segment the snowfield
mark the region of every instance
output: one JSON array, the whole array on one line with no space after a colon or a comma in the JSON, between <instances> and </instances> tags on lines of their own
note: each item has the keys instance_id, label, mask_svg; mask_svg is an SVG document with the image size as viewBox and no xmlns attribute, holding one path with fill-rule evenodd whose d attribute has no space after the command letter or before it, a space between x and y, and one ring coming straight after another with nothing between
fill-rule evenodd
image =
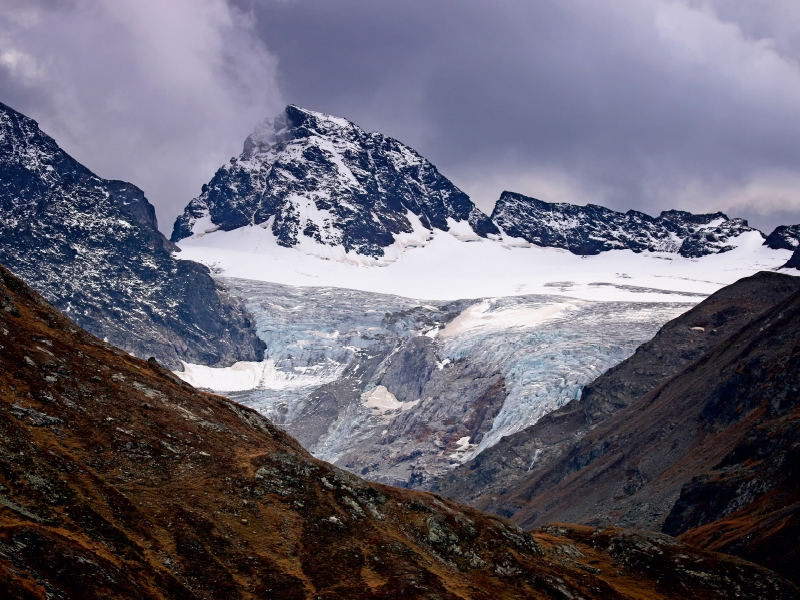
<instances>
[{"instance_id":1,"label":"snowfield","mask_svg":"<svg viewBox=\"0 0 800 600\"><path fill-rule=\"evenodd\" d=\"M764 245L760 232L747 232L734 239L738 245L734 250L692 259L668 252L634 252L630 250L613 250L584 258L561 249L534 246L518 238L484 239L473 236L465 242L463 228L454 223L449 232L431 231L418 226L414 234L402 234L381 260L345 251L341 246L323 246L306 237L296 248L279 247L269 228L250 226L231 231L215 231L182 240L180 258L198 261L210 267L217 275L297 286L336 287L414 298L444 300L537 294L558 295L593 301L634 301L657 302L694 301L755 272L780 268L791 257L791 250L772 250Z\"/></svg>"}]
</instances>

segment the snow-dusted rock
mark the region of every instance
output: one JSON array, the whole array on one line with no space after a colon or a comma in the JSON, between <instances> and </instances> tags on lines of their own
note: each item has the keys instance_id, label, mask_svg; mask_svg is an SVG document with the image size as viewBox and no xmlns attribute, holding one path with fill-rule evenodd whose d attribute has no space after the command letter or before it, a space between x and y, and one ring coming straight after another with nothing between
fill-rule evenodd
<instances>
[{"instance_id":1,"label":"snow-dusted rock","mask_svg":"<svg viewBox=\"0 0 800 600\"><path fill-rule=\"evenodd\" d=\"M765 239L764 245L774 249L779 249L796 250L800 245L800 224L788 226L779 226L771 233Z\"/></svg>"},{"instance_id":2,"label":"snow-dusted rock","mask_svg":"<svg viewBox=\"0 0 800 600\"><path fill-rule=\"evenodd\" d=\"M74 321L92 333L140 357L154 356L171 369L180 366L180 359L214 365L230 364L237 360L260 360L263 348L241 306L216 285L206 266L170 256L178 249L158 231L154 209L137 186L124 182L101 179L67 154L30 119L0 103L0 262L13 271Z\"/></svg>"},{"instance_id":3,"label":"snow-dusted rock","mask_svg":"<svg viewBox=\"0 0 800 600\"><path fill-rule=\"evenodd\" d=\"M228 231L247 226L270 228L280 246L293 247L306 238L321 246L341 246L346 251L372 257L383 257L385 248L393 244L398 234L413 234L416 225L429 231L450 229L447 219L468 225L469 233L478 238L499 233L490 219L476 208L467 195L442 176L433 165L410 148L379 133L367 133L349 121L289 105L278 117L264 121L245 141L243 153L219 169L200 196L191 201L174 225L173 242L219 230Z\"/></svg>"},{"instance_id":4,"label":"snow-dusted rock","mask_svg":"<svg viewBox=\"0 0 800 600\"><path fill-rule=\"evenodd\" d=\"M492 219L507 235L525 240L539 246L563 248L580 255L595 255L601 252L616 249L628 249L638 252L644 251L677 253L684 257L693 258L732 250L734 246L728 241L746 232L755 231L742 219L730 219L722 212L696 215L688 212L675 210L665 211L655 218L641 212L632 210L622 213L592 204L581 206L564 203L549 203L512 192L503 192L492 213Z\"/></svg>"}]
</instances>

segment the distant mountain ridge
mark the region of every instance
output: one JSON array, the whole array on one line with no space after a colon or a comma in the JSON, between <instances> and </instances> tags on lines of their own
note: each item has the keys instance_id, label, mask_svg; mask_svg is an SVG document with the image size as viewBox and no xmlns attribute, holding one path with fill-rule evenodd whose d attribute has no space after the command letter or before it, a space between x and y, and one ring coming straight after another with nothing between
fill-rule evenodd
<instances>
[{"instance_id":1,"label":"distant mountain ridge","mask_svg":"<svg viewBox=\"0 0 800 600\"><path fill-rule=\"evenodd\" d=\"M535 245L562 248L575 254L592 255L615 249L629 249L635 252L673 252L687 258L697 258L734 249L729 241L743 233L756 230L748 226L747 221L738 218L730 219L724 213L698 214L675 210L665 211L655 218L641 212L632 210L622 213L592 204L581 206L564 203L550 203L508 191L502 193L490 218L508 235L523 239Z\"/></svg>"},{"instance_id":2,"label":"distant mountain ridge","mask_svg":"<svg viewBox=\"0 0 800 600\"><path fill-rule=\"evenodd\" d=\"M379 133L367 133L348 120L289 105L277 118L264 120L245 141L242 154L221 167L174 223L172 242L255 226L271 231L280 247L302 247L310 242L321 247L340 247L346 252L379 259L406 234L433 234L437 231L450 231L462 240L519 238L537 246L562 248L579 255L594 255L614 249L671 253L694 259L735 249L737 236L756 231L744 219L730 218L723 213L697 214L675 210L663 211L657 218L635 210L622 213L600 206L545 202L513 192L503 192L490 217L481 212L466 195L412 148ZM780 227L767 238L767 247L775 249L794 249L800 239L800 225ZM416 242L404 245L426 245L424 240Z\"/></svg>"},{"instance_id":3,"label":"distant mountain ridge","mask_svg":"<svg viewBox=\"0 0 800 600\"><path fill-rule=\"evenodd\" d=\"M258 339L243 308L214 283L207 268L198 263L172 258L172 253L180 250L158 231L155 211L140 189L129 183L102 179L68 155L29 118L0 103L0 261L88 331L142 357L155 356L163 365L180 369L180 360L215 365L230 364L238 360L259 360L263 355L263 343Z\"/></svg>"}]
</instances>

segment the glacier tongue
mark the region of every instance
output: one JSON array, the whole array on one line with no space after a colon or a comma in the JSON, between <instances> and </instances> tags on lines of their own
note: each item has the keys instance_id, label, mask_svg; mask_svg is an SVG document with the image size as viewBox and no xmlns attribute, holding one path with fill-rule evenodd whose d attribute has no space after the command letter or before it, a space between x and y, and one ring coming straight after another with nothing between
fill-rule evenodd
<instances>
[{"instance_id":1,"label":"glacier tongue","mask_svg":"<svg viewBox=\"0 0 800 600\"><path fill-rule=\"evenodd\" d=\"M247 280L225 279L229 291L243 299L255 317L257 332L267 345L265 363L240 363L224 370L190 365L179 375L196 386L210 388L257 409L292 434L315 455L376 481L426 489L436 477L578 396L583 385L631 354L638 345L650 338L663 323L688 309L692 303L598 302L547 295L535 295L451 301L423 301L396 296L328 287L304 288Z\"/></svg>"}]
</instances>

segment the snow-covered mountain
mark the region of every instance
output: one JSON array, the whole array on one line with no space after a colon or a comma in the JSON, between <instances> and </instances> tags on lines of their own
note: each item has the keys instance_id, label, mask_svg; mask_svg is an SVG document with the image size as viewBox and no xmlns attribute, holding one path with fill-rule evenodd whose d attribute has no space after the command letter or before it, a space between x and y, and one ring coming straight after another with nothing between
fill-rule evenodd
<instances>
[{"instance_id":1,"label":"snow-covered mountain","mask_svg":"<svg viewBox=\"0 0 800 600\"><path fill-rule=\"evenodd\" d=\"M721 213L701 215L669 210L656 218L632 211L624 214L593 205L551 204L506 191L489 218L414 150L379 134L367 134L349 121L289 106L283 114L260 125L246 141L242 155L222 167L176 222L173 237L185 255L208 265L255 316L258 333L267 344L266 359L217 370L189 364L182 376L193 384L225 393L271 417L318 456L372 479L405 486L425 487L443 473L579 395L584 384L625 358L667 321L725 285L760 270L782 268L792 250L765 245L763 233Z\"/></svg>"},{"instance_id":2,"label":"snow-covered mountain","mask_svg":"<svg viewBox=\"0 0 800 600\"><path fill-rule=\"evenodd\" d=\"M290 104L277 118L264 120L245 141L243 153L219 169L200 196L192 200L175 224L172 241L209 233L216 230L228 231L247 226L258 226L271 230L280 246L289 247L302 245L305 240L370 257L382 257L398 238L421 229L449 230L449 223L464 223L472 238L500 233L490 219L476 208L467 195L442 176L433 165L407 146L379 133L367 133L349 121L306 110Z\"/></svg>"},{"instance_id":3,"label":"snow-covered mountain","mask_svg":"<svg viewBox=\"0 0 800 600\"><path fill-rule=\"evenodd\" d=\"M179 250L158 231L154 208L135 185L100 178L60 149L54 140L40 130L36 122L0 103L0 262L17 274L58 308L87 330L140 357L154 356L170 368L180 367L180 359L214 365L226 365L238 360L259 360L263 355L263 345L238 301L219 288L203 265L173 258L172 253Z\"/></svg>"},{"instance_id":4,"label":"snow-covered mountain","mask_svg":"<svg viewBox=\"0 0 800 600\"><path fill-rule=\"evenodd\" d=\"M490 218L475 207L471 200L414 150L379 133L367 133L349 121L289 105L278 117L264 121L246 140L242 154L221 167L175 223L172 239L185 251L184 256L202 262L224 276L295 285L329 286L437 300L520 294L551 294L555 291L588 299L657 299L674 301L673 291L708 294L758 270L782 268L800 234L790 227L773 235L765 246L763 234L743 221L720 213L699 215L671 210L654 217L635 211L622 213L594 205L552 204L510 192L503 193Z\"/></svg>"},{"instance_id":5,"label":"snow-covered mountain","mask_svg":"<svg viewBox=\"0 0 800 600\"><path fill-rule=\"evenodd\" d=\"M491 218L507 235L525 240L538 246L563 248L580 255L595 255L608 250L629 249L637 253L641 251L675 253L687 258L695 258L733 250L736 246L735 239L744 233L758 231L748 226L747 221L738 218L730 219L723 213L697 214L675 210L665 211L655 218L633 209L623 214L601 206L590 204L583 206L564 203L550 203L507 191L498 199Z\"/></svg>"}]
</instances>

